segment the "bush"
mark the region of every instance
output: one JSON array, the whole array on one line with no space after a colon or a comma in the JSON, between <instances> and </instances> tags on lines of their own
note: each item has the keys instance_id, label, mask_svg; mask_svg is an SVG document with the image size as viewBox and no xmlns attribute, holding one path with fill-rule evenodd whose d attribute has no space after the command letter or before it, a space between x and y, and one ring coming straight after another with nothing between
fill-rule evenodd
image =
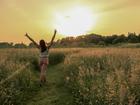
<instances>
[{"instance_id":1,"label":"bush","mask_svg":"<svg viewBox=\"0 0 140 105\"><path fill-rule=\"evenodd\" d=\"M64 61L65 57L64 53L60 52L51 52L49 56L49 65L55 65L60 63Z\"/></svg>"}]
</instances>

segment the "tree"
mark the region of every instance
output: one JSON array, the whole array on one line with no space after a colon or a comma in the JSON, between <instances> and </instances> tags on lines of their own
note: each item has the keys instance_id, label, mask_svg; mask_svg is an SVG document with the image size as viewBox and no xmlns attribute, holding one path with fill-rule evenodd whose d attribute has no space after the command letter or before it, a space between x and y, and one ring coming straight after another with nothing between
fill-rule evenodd
<instances>
[{"instance_id":1,"label":"tree","mask_svg":"<svg viewBox=\"0 0 140 105\"><path fill-rule=\"evenodd\" d=\"M139 42L138 37L138 35L137 37L135 33L128 33L128 42L133 43L138 43Z\"/></svg>"},{"instance_id":2,"label":"tree","mask_svg":"<svg viewBox=\"0 0 140 105\"><path fill-rule=\"evenodd\" d=\"M31 43L27 46L30 48L35 48L36 46L32 43Z\"/></svg>"},{"instance_id":3,"label":"tree","mask_svg":"<svg viewBox=\"0 0 140 105\"><path fill-rule=\"evenodd\" d=\"M106 36L105 38L105 42L108 46L108 44L113 44L113 41L119 36L115 35L111 35L113 36Z\"/></svg>"},{"instance_id":4,"label":"tree","mask_svg":"<svg viewBox=\"0 0 140 105\"><path fill-rule=\"evenodd\" d=\"M27 48L27 46L23 43L16 43L14 46L14 48Z\"/></svg>"},{"instance_id":5,"label":"tree","mask_svg":"<svg viewBox=\"0 0 140 105\"><path fill-rule=\"evenodd\" d=\"M13 43L3 42L0 43L0 48L12 48L13 47Z\"/></svg>"},{"instance_id":6,"label":"tree","mask_svg":"<svg viewBox=\"0 0 140 105\"><path fill-rule=\"evenodd\" d=\"M140 42L140 33L138 36L139 44Z\"/></svg>"},{"instance_id":7,"label":"tree","mask_svg":"<svg viewBox=\"0 0 140 105\"><path fill-rule=\"evenodd\" d=\"M126 39L125 35L121 34L123 35L118 36L113 40L112 44L115 44L125 42L127 41L127 37Z\"/></svg>"}]
</instances>

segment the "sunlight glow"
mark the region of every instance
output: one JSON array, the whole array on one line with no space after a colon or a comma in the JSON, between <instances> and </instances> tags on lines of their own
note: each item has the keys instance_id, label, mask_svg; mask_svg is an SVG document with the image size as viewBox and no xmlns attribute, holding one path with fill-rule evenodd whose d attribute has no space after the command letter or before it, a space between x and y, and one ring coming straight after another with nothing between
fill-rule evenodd
<instances>
[{"instance_id":1,"label":"sunlight glow","mask_svg":"<svg viewBox=\"0 0 140 105\"><path fill-rule=\"evenodd\" d=\"M76 36L81 34L85 34L93 28L96 24L97 20L97 16L88 8L80 6L81 7L75 7L69 10L67 10L64 12L59 12L58 14L58 11L55 15L55 21L54 23L57 30L58 28L59 33L63 35L69 36L73 35L71 36Z\"/></svg>"}]
</instances>

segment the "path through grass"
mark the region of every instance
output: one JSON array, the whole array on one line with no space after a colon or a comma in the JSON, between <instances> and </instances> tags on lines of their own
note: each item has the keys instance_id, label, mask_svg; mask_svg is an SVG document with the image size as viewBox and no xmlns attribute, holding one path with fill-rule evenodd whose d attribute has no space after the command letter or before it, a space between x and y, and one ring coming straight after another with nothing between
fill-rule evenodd
<instances>
[{"instance_id":1,"label":"path through grass","mask_svg":"<svg viewBox=\"0 0 140 105\"><path fill-rule=\"evenodd\" d=\"M51 67L49 67L47 71L47 79L48 83L45 86L41 87L40 88L38 92L31 98L27 105L72 105L72 97L71 95L65 86L63 77L64 75L63 69L63 65L61 64Z\"/></svg>"}]
</instances>

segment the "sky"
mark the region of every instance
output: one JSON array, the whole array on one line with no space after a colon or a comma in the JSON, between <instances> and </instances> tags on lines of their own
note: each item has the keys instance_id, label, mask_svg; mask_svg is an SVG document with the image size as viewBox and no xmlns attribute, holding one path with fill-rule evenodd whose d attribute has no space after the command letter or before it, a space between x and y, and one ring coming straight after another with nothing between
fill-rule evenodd
<instances>
[{"instance_id":1,"label":"sky","mask_svg":"<svg viewBox=\"0 0 140 105\"><path fill-rule=\"evenodd\" d=\"M69 12L67 11L69 10L74 11L73 8L76 7L85 7L89 9L93 17L91 18L97 17L96 21L94 21L94 27L90 27L90 29L86 30L84 34L87 33L94 33L103 35L122 34L126 34L129 32L133 32L140 33L140 0L0 0L0 42L20 42L29 43L29 40L25 38L24 33L28 32L31 37L38 41L41 39L45 39L46 41L50 41L54 31L57 18L56 14L60 13L61 14ZM57 33L56 39L60 38L65 37L62 33L59 33L59 28L58 31L58 35ZM75 16L79 18L82 18L84 13L86 15L84 11L82 15ZM87 15L87 20L85 16L85 21L89 20L88 15ZM63 26L63 28L65 27L67 26ZM78 26L76 29L78 30ZM87 23L82 23L85 24Z\"/></svg>"}]
</instances>

